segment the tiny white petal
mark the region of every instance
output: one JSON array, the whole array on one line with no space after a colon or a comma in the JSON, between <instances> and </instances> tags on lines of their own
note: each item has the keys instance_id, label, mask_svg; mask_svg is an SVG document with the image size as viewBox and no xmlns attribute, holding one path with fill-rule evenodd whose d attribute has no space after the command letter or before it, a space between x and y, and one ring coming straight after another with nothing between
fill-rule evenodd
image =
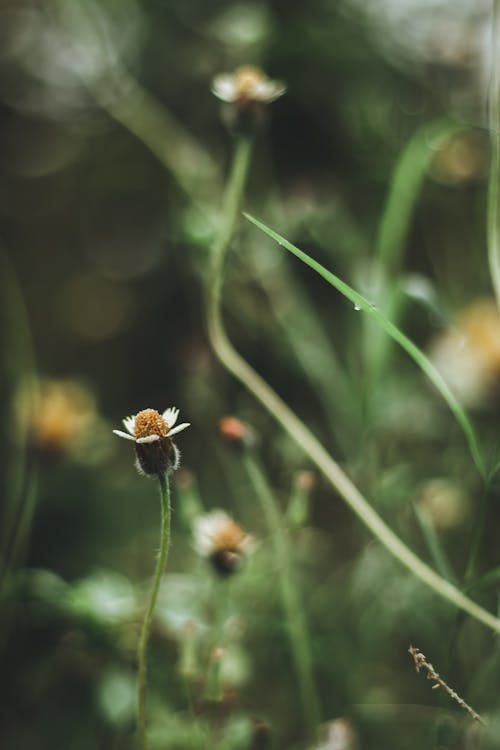
<instances>
[{"instance_id":1,"label":"tiny white petal","mask_svg":"<svg viewBox=\"0 0 500 750\"><path fill-rule=\"evenodd\" d=\"M160 440L161 439L159 435L154 434L148 436L136 439L136 443L141 444L148 443L152 443Z\"/></svg>"},{"instance_id":2,"label":"tiny white petal","mask_svg":"<svg viewBox=\"0 0 500 750\"><path fill-rule=\"evenodd\" d=\"M175 434L185 429L190 426L190 423L183 423L179 425L168 431L168 437L170 437Z\"/></svg>"},{"instance_id":3,"label":"tiny white petal","mask_svg":"<svg viewBox=\"0 0 500 750\"><path fill-rule=\"evenodd\" d=\"M134 434L135 416L131 416L127 417L122 420L125 427L129 433L133 436L134 436Z\"/></svg>"},{"instance_id":4,"label":"tiny white petal","mask_svg":"<svg viewBox=\"0 0 500 750\"><path fill-rule=\"evenodd\" d=\"M119 436L128 440L131 440L135 442L135 438L131 435L127 433L125 433L119 430L114 429L113 432L115 434Z\"/></svg>"},{"instance_id":5,"label":"tiny white petal","mask_svg":"<svg viewBox=\"0 0 500 750\"><path fill-rule=\"evenodd\" d=\"M173 427L177 420L179 413L179 409L174 407L170 407L164 411L163 415L162 415L169 429Z\"/></svg>"},{"instance_id":6,"label":"tiny white petal","mask_svg":"<svg viewBox=\"0 0 500 750\"><path fill-rule=\"evenodd\" d=\"M199 554L209 557L215 549L215 540L218 535L232 520L224 511L216 509L196 519L193 532L194 536L195 546Z\"/></svg>"},{"instance_id":7,"label":"tiny white petal","mask_svg":"<svg viewBox=\"0 0 500 750\"><path fill-rule=\"evenodd\" d=\"M237 90L235 84L233 75L229 74L220 74L213 79L212 92L221 100L229 103L234 102L237 98Z\"/></svg>"},{"instance_id":8,"label":"tiny white petal","mask_svg":"<svg viewBox=\"0 0 500 750\"><path fill-rule=\"evenodd\" d=\"M286 92L286 87L281 82L275 81L262 81L256 84L253 96L257 100L268 102L272 102Z\"/></svg>"}]
</instances>

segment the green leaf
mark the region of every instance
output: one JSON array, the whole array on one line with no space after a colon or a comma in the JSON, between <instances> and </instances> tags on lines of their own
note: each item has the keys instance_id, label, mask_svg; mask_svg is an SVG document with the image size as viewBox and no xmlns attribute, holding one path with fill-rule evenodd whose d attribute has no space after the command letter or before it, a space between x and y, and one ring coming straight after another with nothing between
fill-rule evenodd
<instances>
[{"instance_id":1,"label":"green leaf","mask_svg":"<svg viewBox=\"0 0 500 750\"><path fill-rule=\"evenodd\" d=\"M467 440L474 461L483 478L486 473L483 459L473 427L465 411L456 398L443 378L425 355L409 338L364 297L346 283L304 252L277 233L250 215L245 213L247 219L279 244L309 266L348 299L352 302L356 309L363 310L379 323L388 335L402 347L424 372L445 400L463 431Z\"/></svg>"}]
</instances>

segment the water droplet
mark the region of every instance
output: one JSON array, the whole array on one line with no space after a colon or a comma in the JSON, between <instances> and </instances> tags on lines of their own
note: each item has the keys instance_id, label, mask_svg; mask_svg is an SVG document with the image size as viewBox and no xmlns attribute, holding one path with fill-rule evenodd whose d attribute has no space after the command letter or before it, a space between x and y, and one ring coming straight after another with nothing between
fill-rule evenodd
<instances>
[{"instance_id":1,"label":"water droplet","mask_svg":"<svg viewBox=\"0 0 500 750\"><path fill-rule=\"evenodd\" d=\"M356 311L360 311L361 310L361 306L359 304L355 304L354 306L354 310Z\"/></svg>"}]
</instances>

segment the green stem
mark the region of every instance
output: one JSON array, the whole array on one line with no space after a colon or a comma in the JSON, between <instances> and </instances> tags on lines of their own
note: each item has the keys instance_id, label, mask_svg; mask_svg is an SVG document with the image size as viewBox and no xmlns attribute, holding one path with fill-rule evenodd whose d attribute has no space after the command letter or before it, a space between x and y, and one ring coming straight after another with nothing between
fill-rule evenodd
<instances>
[{"instance_id":1,"label":"green stem","mask_svg":"<svg viewBox=\"0 0 500 750\"><path fill-rule=\"evenodd\" d=\"M431 521L427 518L425 513L420 509L416 503L412 503L412 508L426 544L431 555L435 567L442 577L450 582L455 583L456 579L445 552L440 542L439 537Z\"/></svg>"},{"instance_id":2,"label":"green stem","mask_svg":"<svg viewBox=\"0 0 500 750\"><path fill-rule=\"evenodd\" d=\"M284 528L283 518L273 493L259 464L247 454L244 459L245 466L260 502L267 526L272 537L273 548L281 597L287 621L293 660L298 681L305 718L308 736L313 739L320 721L320 710L318 697L313 677L312 661L309 642L309 636L302 606L293 579L292 564L287 534Z\"/></svg>"},{"instance_id":3,"label":"green stem","mask_svg":"<svg viewBox=\"0 0 500 750\"><path fill-rule=\"evenodd\" d=\"M138 745L141 750L146 750L147 746L145 709L146 699L147 649L149 640L153 616L162 575L165 567L170 541L170 526L171 512L169 483L166 475L162 474L159 476L161 507L161 526L160 547L154 576L153 585L139 640L138 649L137 700Z\"/></svg>"},{"instance_id":4,"label":"green stem","mask_svg":"<svg viewBox=\"0 0 500 750\"><path fill-rule=\"evenodd\" d=\"M500 307L500 225L499 202L500 162L500 63L498 59L500 34L500 13L499 0L494 0L493 5L492 36L492 66L489 96L489 123L492 161L490 168L488 191L487 232L488 258L492 282L498 306Z\"/></svg>"},{"instance_id":5,"label":"green stem","mask_svg":"<svg viewBox=\"0 0 500 750\"><path fill-rule=\"evenodd\" d=\"M223 365L234 375L275 418L316 465L351 509L378 540L399 562L442 598L500 634L500 620L466 596L427 565L393 532L376 512L341 468L307 427L256 371L238 354L227 337L222 320L220 304L223 265L237 217L250 156L250 144L240 140L237 148L231 176L226 193L225 208L225 217L218 240L214 248L213 269L207 296L208 335L213 349Z\"/></svg>"},{"instance_id":6,"label":"green stem","mask_svg":"<svg viewBox=\"0 0 500 750\"><path fill-rule=\"evenodd\" d=\"M2 368L5 378L0 394L2 401L1 416L4 424L10 427L1 437L2 451L7 458L4 462L5 470L3 479L0 483L0 491L3 495L3 505L0 527L0 580L20 559L20 554L26 548L36 501L37 459L28 460L29 434L38 395L34 346L29 317L20 283L13 265L4 247L0 243L0 298L1 302L0 321L3 346ZM21 421L16 411L15 400L21 385L27 411Z\"/></svg>"},{"instance_id":7,"label":"green stem","mask_svg":"<svg viewBox=\"0 0 500 750\"><path fill-rule=\"evenodd\" d=\"M235 230L249 167L252 148L252 139L243 137L239 137L236 142L231 169L224 197L222 212L222 221L212 251L212 259L211 280L208 290L207 306L208 310L208 326L210 339L214 336L220 324L219 320L223 274L223 267L227 251Z\"/></svg>"}]
</instances>

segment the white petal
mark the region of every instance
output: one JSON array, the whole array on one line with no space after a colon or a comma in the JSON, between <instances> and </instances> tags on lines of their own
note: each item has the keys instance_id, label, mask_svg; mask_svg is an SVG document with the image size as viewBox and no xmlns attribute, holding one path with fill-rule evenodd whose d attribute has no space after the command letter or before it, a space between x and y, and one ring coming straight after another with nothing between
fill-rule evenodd
<instances>
[{"instance_id":1,"label":"white petal","mask_svg":"<svg viewBox=\"0 0 500 750\"><path fill-rule=\"evenodd\" d=\"M271 102L278 98L285 93L286 87L281 82L275 81L262 81L257 84L253 93L253 98L260 101L267 102Z\"/></svg>"},{"instance_id":2,"label":"white petal","mask_svg":"<svg viewBox=\"0 0 500 750\"><path fill-rule=\"evenodd\" d=\"M232 520L224 511L216 509L202 516L198 516L195 522L193 531L195 546L199 554L209 556L214 550L214 540L217 536Z\"/></svg>"},{"instance_id":3,"label":"white petal","mask_svg":"<svg viewBox=\"0 0 500 750\"><path fill-rule=\"evenodd\" d=\"M146 444L155 442L160 440L160 436L155 434L144 437L136 439L136 443L141 444L147 443Z\"/></svg>"},{"instance_id":4,"label":"white petal","mask_svg":"<svg viewBox=\"0 0 500 750\"><path fill-rule=\"evenodd\" d=\"M163 415L162 415L169 429L173 427L177 420L179 413L179 409L174 407L170 407L164 411Z\"/></svg>"},{"instance_id":5,"label":"white petal","mask_svg":"<svg viewBox=\"0 0 500 750\"><path fill-rule=\"evenodd\" d=\"M133 436L134 436L134 434L135 416L131 416L127 417L122 420L125 427L129 433Z\"/></svg>"},{"instance_id":6,"label":"white petal","mask_svg":"<svg viewBox=\"0 0 500 750\"><path fill-rule=\"evenodd\" d=\"M169 429L168 437L170 437L175 434L185 429L190 426L190 423L183 423L170 430Z\"/></svg>"},{"instance_id":7,"label":"white petal","mask_svg":"<svg viewBox=\"0 0 500 750\"><path fill-rule=\"evenodd\" d=\"M131 435L115 429L114 431L113 429L113 433L119 436L128 440L131 440L135 442L135 438Z\"/></svg>"},{"instance_id":8,"label":"white petal","mask_svg":"<svg viewBox=\"0 0 500 750\"><path fill-rule=\"evenodd\" d=\"M229 74L221 74L214 78L212 86L212 92L221 100L229 103L234 102L237 98L237 92L233 75Z\"/></svg>"}]
</instances>

